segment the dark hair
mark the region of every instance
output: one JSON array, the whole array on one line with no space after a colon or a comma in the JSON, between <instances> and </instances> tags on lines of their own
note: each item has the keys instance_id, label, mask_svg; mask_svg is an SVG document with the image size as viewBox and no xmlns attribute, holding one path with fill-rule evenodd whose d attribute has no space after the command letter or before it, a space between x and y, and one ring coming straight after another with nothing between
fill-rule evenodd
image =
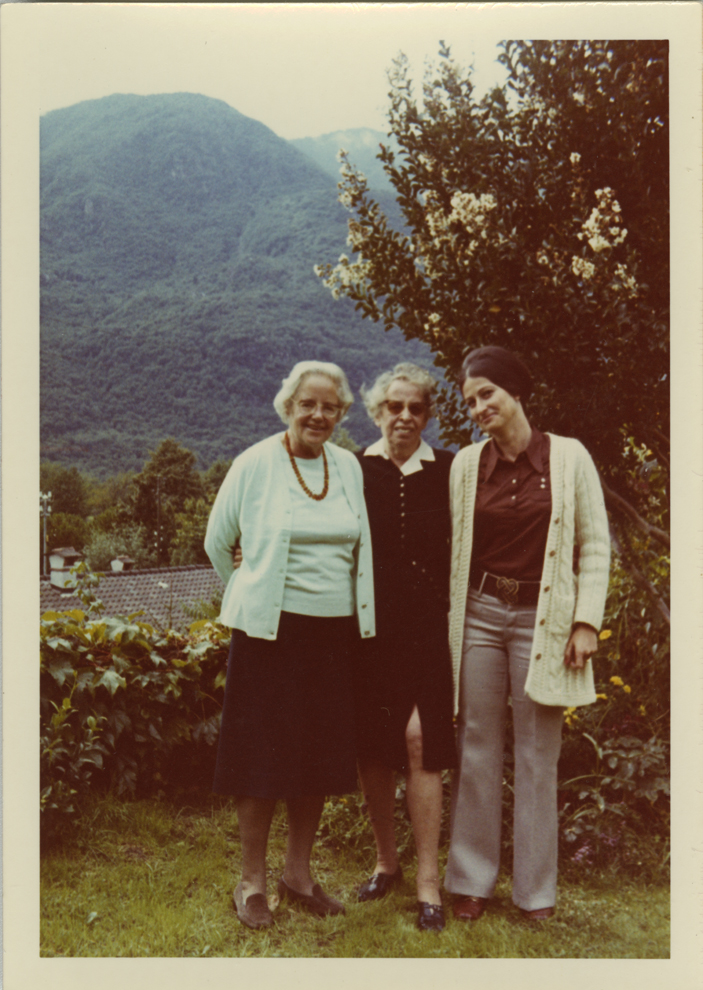
<instances>
[{"instance_id":1,"label":"dark hair","mask_svg":"<svg viewBox=\"0 0 703 990\"><path fill-rule=\"evenodd\" d=\"M533 385L531 374L521 359L511 352L500 346L485 346L473 350L466 355L462 364L460 385L463 385L467 378L485 377L496 385L525 402L531 394Z\"/></svg>"}]
</instances>

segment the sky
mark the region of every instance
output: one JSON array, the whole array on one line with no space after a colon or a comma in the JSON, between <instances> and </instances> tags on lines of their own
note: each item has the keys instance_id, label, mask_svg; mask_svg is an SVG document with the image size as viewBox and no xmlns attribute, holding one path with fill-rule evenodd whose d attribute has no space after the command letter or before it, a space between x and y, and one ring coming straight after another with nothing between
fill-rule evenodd
<instances>
[{"instance_id":1,"label":"sky","mask_svg":"<svg viewBox=\"0 0 703 990\"><path fill-rule=\"evenodd\" d=\"M436 57L440 40L445 40L460 63L474 66L476 87L482 92L505 79L505 71L497 61L497 43L504 36L499 24L484 25L480 9L470 4L245 4L241 5L41 4L33 31L40 113L114 93L152 94L188 91L222 99L240 112L257 119L288 140L359 127L384 130L388 88L386 72L400 50L410 58L413 79L421 82L426 57Z\"/></svg>"}]
</instances>

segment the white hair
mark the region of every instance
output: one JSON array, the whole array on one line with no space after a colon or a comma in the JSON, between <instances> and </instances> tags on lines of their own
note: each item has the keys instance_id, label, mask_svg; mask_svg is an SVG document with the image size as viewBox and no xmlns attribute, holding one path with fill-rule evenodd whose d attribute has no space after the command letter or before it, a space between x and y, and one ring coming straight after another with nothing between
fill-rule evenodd
<instances>
[{"instance_id":1,"label":"white hair","mask_svg":"<svg viewBox=\"0 0 703 990\"><path fill-rule=\"evenodd\" d=\"M312 361L301 361L294 366L287 378L283 379L281 387L273 401L273 406L283 422L288 425L293 400L305 380L312 375L323 375L330 379L335 386L341 408L337 422L343 419L354 400L346 375L338 366L330 362Z\"/></svg>"},{"instance_id":2,"label":"white hair","mask_svg":"<svg viewBox=\"0 0 703 990\"><path fill-rule=\"evenodd\" d=\"M424 369L411 363L399 363L391 371L383 372L368 390L362 385L361 395L370 418L375 422L391 385L395 381L405 381L418 387L422 392L430 417L435 416L435 403L434 394L437 382L432 375Z\"/></svg>"}]
</instances>

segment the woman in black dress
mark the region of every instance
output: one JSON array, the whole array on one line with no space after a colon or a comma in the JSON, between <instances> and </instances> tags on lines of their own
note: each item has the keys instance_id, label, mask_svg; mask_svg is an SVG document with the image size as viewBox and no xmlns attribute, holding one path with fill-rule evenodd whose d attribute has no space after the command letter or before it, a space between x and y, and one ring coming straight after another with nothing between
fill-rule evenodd
<instances>
[{"instance_id":1,"label":"woman in black dress","mask_svg":"<svg viewBox=\"0 0 703 990\"><path fill-rule=\"evenodd\" d=\"M453 455L448 451L430 448L421 435L433 413L434 378L423 369L411 364L401 364L379 377L371 389L362 393L369 414L382 431L382 439L357 455L363 471L365 496L371 529L376 613L376 639L365 643L357 674L356 695L359 773L377 844L377 861L373 876L359 888L359 901L382 898L402 876L394 833L395 771L406 774L406 792L417 852L418 925L421 929L439 931L445 926L439 884L438 853L442 803L441 770L457 765L452 716L452 684L447 627L451 528L449 508L449 473Z\"/></svg>"}]
</instances>

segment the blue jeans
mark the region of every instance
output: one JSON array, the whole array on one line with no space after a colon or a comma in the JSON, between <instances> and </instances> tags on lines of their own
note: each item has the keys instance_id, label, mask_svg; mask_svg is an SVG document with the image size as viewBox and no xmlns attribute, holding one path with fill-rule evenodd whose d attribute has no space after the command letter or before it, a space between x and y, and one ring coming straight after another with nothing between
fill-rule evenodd
<instances>
[{"instance_id":1,"label":"blue jeans","mask_svg":"<svg viewBox=\"0 0 703 990\"><path fill-rule=\"evenodd\" d=\"M557 765L560 752L563 708L535 703L524 692L535 623L536 607L507 606L496 598L470 590L468 594L461 670L458 736L459 769L454 774L451 816L451 842L445 884L448 891L467 896L492 897L496 884L500 861L503 775L506 717L509 705L512 709L515 750L513 885L513 903L526 910L555 906L556 894L558 823L557 818Z\"/></svg>"}]
</instances>

